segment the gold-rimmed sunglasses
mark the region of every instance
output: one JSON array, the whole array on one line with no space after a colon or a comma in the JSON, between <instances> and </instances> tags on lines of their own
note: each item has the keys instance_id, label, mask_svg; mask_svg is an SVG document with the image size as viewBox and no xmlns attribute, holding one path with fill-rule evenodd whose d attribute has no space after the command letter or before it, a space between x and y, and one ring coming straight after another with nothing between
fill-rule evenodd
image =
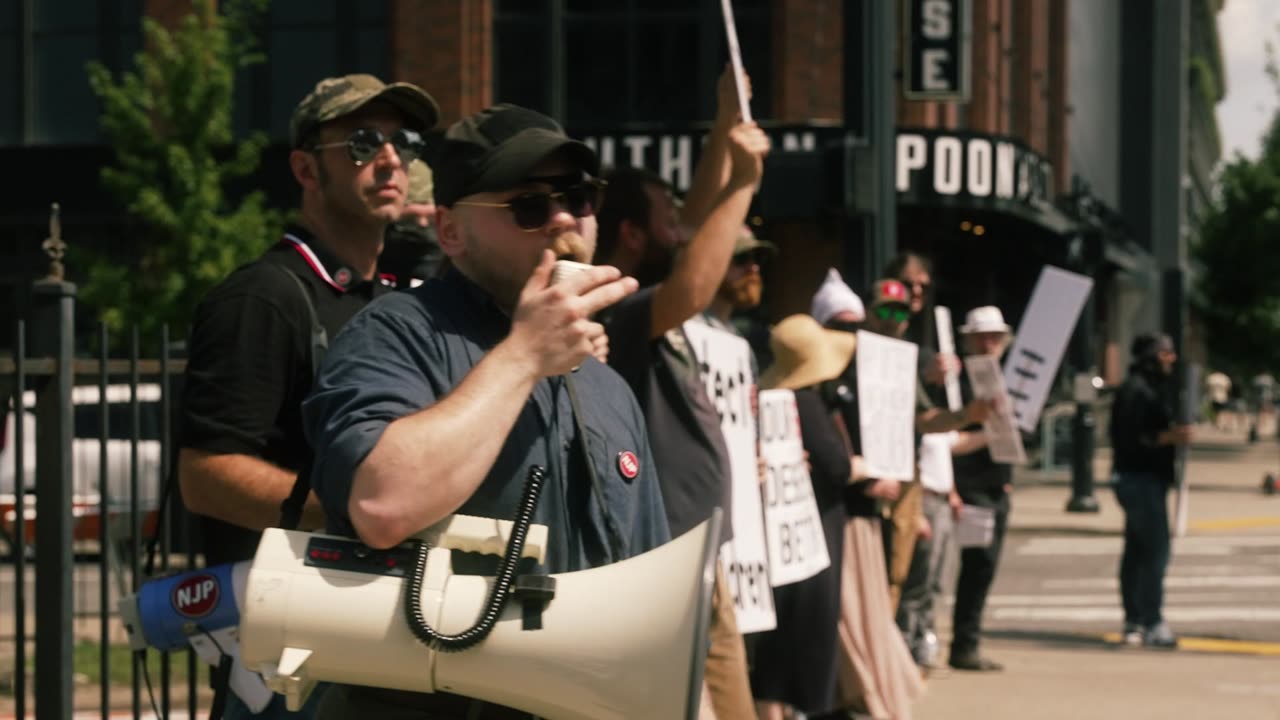
<instances>
[{"instance_id":1,"label":"gold-rimmed sunglasses","mask_svg":"<svg viewBox=\"0 0 1280 720\"><path fill-rule=\"evenodd\" d=\"M549 223L557 203L575 217L581 218L594 214L600 207L606 182L598 179L588 179L558 191L523 193L501 203L494 203L474 201L456 201L454 205L510 209L517 227L527 232L539 231Z\"/></svg>"}]
</instances>

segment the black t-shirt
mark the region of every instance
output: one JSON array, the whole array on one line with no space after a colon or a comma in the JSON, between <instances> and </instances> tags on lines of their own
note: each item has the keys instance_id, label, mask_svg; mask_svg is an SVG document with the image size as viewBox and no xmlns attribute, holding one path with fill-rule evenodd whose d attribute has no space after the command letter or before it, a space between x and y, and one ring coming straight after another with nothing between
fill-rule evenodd
<instances>
[{"instance_id":1,"label":"black t-shirt","mask_svg":"<svg viewBox=\"0 0 1280 720\"><path fill-rule=\"evenodd\" d=\"M723 540L732 538L731 511L732 485L728 452L720 426L720 419L706 392L694 357L682 329L677 328L651 341L653 287L637 292L612 308L606 326L610 344L609 363L626 381L641 404L654 454L671 534L675 538L707 519L716 507L724 508Z\"/></svg>"},{"instance_id":2,"label":"black t-shirt","mask_svg":"<svg viewBox=\"0 0 1280 720\"><path fill-rule=\"evenodd\" d=\"M1132 369L1129 376L1116 392L1112 410L1109 433L1113 449L1114 471L1124 473L1143 473L1155 475L1164 483L1171 484L1174 479L1176 448L1171 445L1156 445L1158 433L1172 428L1174 415L1167 397L1161 392L1168 380L1139 369Z\"/></svg>"},{"instance_id":3,"label":"black t-shirt","mask_svg":"<svg viewBox=\"0 0 1280 720\"><path fill-rule=\"evenodd\" d=\"M299 407L312 386L311 314L297 284L284 273L300 278L331 341L346 322L377 295L390 290L377 281L359 281L301 227L290 227L283 239L260 258L238 269L209 293L196 310L191 333L181 420L180 445L219 454L242 454L258 457L286 470L297 471L310 453L303 434ZM204 554L209 565L250 559L255 551L261 533L202 517Z\"/></svg>"},{"instance_id":4,"label":"black t-shirt","mask_svg":"<svg viewBox=\"0 0 1280 720\"><path fill-rule=\"evenodd\" d=\"M962 455L953 455L953 467L956 490L965 502L973 504L984 504L988 500L997 500L1005 494L1004 487L1012 482L1012 465L1005 463L998 463L991 456L989 449L985 446L974 452ZM966 374L961 374L960 379L962 399L966 404L973 399L973 391ZM972 424L962 429L966 431L983 432L982 424Z\"/></svg>"}]
</instances>

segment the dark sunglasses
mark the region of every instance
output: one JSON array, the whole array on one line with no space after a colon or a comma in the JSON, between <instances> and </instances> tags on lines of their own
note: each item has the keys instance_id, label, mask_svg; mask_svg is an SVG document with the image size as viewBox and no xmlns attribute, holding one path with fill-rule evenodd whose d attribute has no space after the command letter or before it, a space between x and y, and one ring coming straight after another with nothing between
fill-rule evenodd
<instances>
[{"instance_id":1,"label":"dark sunglasses","mask_svg":"<svg viewBox=\"0 0 1280 720\"><path fill-rule=\"evenodd\" d=\"M361 128L356 130L344 141L313 145L312 150L318 150L342 147L347 149L350 158L356 166L361 166L373 160L388 142L393 146L402 165L406 165L422 156L424 145L422 136L416 131L405 129L396 130L389 138L375 128Z\"/></svg>"},{"instance_id":2,"label":"dark sunglasses","mask_svg":"<svg viewBox=\"0 0 1280 720\"><path fill-rule=\"evenodd\" d=\"M928 282L922 283L916 282L912 282L905 280L900 280L901 283L907 287L912 289L917 294L922 295L931 291L932 284Z\"/></svg>"},{"instance_id":3,"label":"dark sunglasses","mask_svg":"<svg viewBox=\"0 0 1280 720\"><path fill-rule=\"evenodd\" d=\"M733 256L732 261L732 265L740 267L745 267L753 264L763 268L769 258L769 254L763 250L756 250L749 250Z\"/></svg>"},{"instance_id":4,"label":"dark sunglasses","mask_svg":"<svg viewBox=\"0 0 1280 720\"><path fill-rule=\"evenodd\" d=\"M575 217L580 218L592 215L599 209L605 181L593 179L574 184L552 192L531 192L518 195L502 203L491 203L472 201L458 201L453 204L481 207L506 208L510 210L518 227L529 232L540 230L549 223L558 204Z\"/></svg>"},{"instance_id":5,"label":"dark sunglasses","mask_svg":"<svg viewBox=\"0 0 1280 720\"><path fill-rule=\"evenodd\" d=\"M891 320L895 322L906 322L910 319L911 315L909 308L886 305L882 305L873 309L879 319L887 321Z\"/></svg>"}]
</instances>

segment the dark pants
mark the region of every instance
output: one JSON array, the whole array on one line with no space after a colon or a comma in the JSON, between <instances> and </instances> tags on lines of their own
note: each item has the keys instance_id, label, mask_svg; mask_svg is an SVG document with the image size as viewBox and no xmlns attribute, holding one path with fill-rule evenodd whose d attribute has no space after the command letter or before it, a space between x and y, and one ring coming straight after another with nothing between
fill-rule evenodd
<instances>
[{"instance_id":1,"label":"dark pants","mask_svg":"<svg viewBox=\"0 0 1280 720\"><path fill-rule=\"evenodd\" d=\"M1162 622L1163 588L1165 572L1170 558L1170 533L1167 506L1167 485L1154 475L1146 474L1116 473L1112 482L1113 490L1125 513L1124 545L1119 574L1120 586L1126 622L1148 628Z\"/></svg>"},{"instance_id":2,"label":"dark pants","mask_svg":"<svg viewBox=\"0 0 1280 720\"><path fill-rule=\"evenodd\" d=\"M989 507L995 511L995 525L992 543L986 547L971 547L962 549L960 553L960 570L957 583L953 613L953 634L950 652L952 658L977 653L985 602L994 579L1007 527L1007 521L1010 505L1008 495L1001 492L995 497L988 495L968 495L960 493L967 504Z\"/></svg>"}]
</instances>

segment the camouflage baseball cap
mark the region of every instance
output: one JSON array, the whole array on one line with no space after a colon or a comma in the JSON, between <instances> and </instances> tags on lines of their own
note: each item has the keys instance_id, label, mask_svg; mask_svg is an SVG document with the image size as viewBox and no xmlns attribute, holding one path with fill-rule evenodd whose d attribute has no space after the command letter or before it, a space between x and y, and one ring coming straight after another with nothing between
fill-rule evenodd
<instances>
[{"instance_id":1,"label":"camouflage baseball cap","mask_svg":"<svg viewBox=\"0 0 1280 720\"><path fill-rule=\"evenodd\" d=\"M750 227L744 224L735 240L733 255L736 256L740 254L759 249L764 251L771 255L776 255L777 251L777 247L771 242L758 239L751 230Z\"/></svg>"},{"instance_id":2,"label":"camouflage baseball cap","mask_svg":"<svg viewBox=\"0 0 1280 720\"><path fill-rule=\"evenodd\" d=\"M433 189L434 191L433 173L430 167L423 160L415 160L409 165L408 172L409 188L406 199L410 203L421 204L434 203Z\"/></svg>"},{"instance_id":3,"label":"camouflage baseball cap","mask_svg":"<svg viewBox=\"0 0 1280 720\"><path fill-rule=\"evenodd\" d=\"M414 84L400 82L387 84L370 74L352 74L339 77L326 78L317 83L314 89L297 106L291 118L290 129L291 146L296 147L320 124L348 115L374 100L384 100L403 112L409 120L409 126L422 131L431 129L439 120L439 109L435 99Z\"/></svg>"}]
</instances>

